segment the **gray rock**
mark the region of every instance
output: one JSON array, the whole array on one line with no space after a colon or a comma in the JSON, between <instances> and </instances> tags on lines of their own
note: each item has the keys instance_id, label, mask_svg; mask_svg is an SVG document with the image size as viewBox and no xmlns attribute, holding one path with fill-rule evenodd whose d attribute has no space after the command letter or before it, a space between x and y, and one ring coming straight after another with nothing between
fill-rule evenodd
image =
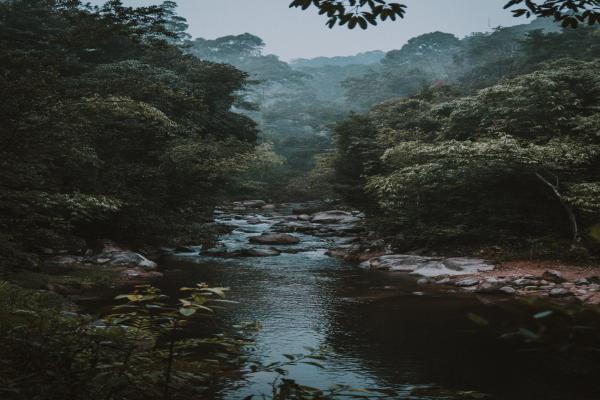
<instances>
[{"instance_id":1,"label":"gray rock","mask_svg":"<svg viewBox=\"0 0 600 400\"><path fill-rule=\"evenodd\" d=\"M549 295L552 297L565 297L574 295L568 289L559 287L557 288L552 288L554 289L550 290Z\"/></svg>"},{"instance_id":2,"label":"gray rock","mask_svg":"<svg viewBox=\"0 0 600 400\"><path fill-rule=\"evenodd\" d=\"M461 280L454 283L455 286L464 287L469 287L473 286L478 285L480 281L479 279L471 278L466 278L468 279Z\"/></svg>"},{"instance_id":3,"label":"gray rock","mask_svg":"<svg viewBox=\"0 0 600 400\"><path fill-rule=\"evenodd\" d=\"M266 205L266 202L262 200L248 200L242 202L242 206L249 208L258 208L262 207Z\"/></svg>"},{"instance_id":4,"label":"gray rock","mask_svg":"<svg viewBox=\"0 0 600 400\"><path fill-rule=\"evenodd\" d=\"M588 279L584 278L582 278L578 280L574 283L579 286L585 285L588 285L589 283Z\"/></svg>"},{"instance_id":5,"label":"gray rock","mask_svg":"<svg viewBox=\"0 0 600 400\"><path fill-rule=\"evenodd\" d=\"M226 254L227 252L227 248L223 245L219 245L215 247L208 249L203 252L203 254L210 256L221 256Z\"/></svg>"},{"instance_id":6,"label":"gray rock","mask_svg":"<svg viewBox=\"0 0 600 400\"><path fill-rule=\"evenodd\" d=\"M422 285L426 285L430 282L428 278L422 277L424 278L421 278L417 280L417 284Z\"/></svg>"},{"instance_id":7,"label":"gray rock","mask_svg":"<svg viewBox=\"0 0 600 400\"><path fill-rule=\"evenodd\" d=\"M254 248L250 249L244 249L241 253L240 255L244 256L255 257L262 257L277 256L281 254L282 253L275 249L263 249Z\"/></svg>"},{"instance_id":8,"label":"gray rock","mask_svg":"<svg viewBox=\"0 0 600 400\"><path fill-rule=\"evenodd\" d=\"M88 260L94 263L99 264L117 267L138 267L150 270L154 269L158 266L156 263L137 253L127 250L115 250L103 252L92 257ZM110 261L106 261L107 258Z\"/></svg>"},{"instance_id":9,"label":"gray rock","mask_svg":"<svg viewBox=\"0 0 600 400\"><path fill-rule=\"evenodd\" d=\"M488 271L493 269L494 265L487 261L479 259L459 258L442 258L405 254L393 254L373 258L360 265L375 269L403 272L408 272L427 277L466 275L482 271Z\"/></svg>"},{"instance_id":10,"label":"gray rock","mask_svg":"<svg viewBox=\"0 0 600 400\"><path fill-rule=\"evenodd\" d=\"M306 214L302 214L297 216L297 219L303 221L310 221L311 217L310 215Z\"/></svg>"},{"instance_id":11,"label":"gray rock","mask_svg":"<svg viewBox=\"0 0 600 400\"><path fill-rule=\"evenodd\" d=\"M555 270L547 270L542 274L542 278L545 280L556 283L561 283L565 282L565 280L560 272Z\"/></svg>"},{"instance_id":12,"label":"gray rock","mask_svg":"<svg viewBox=\"0 0 600 400\"><path fill-rule=\"evenodd\" d=\"M319 212L313 215L311 219L312 222L322 224L354 223L360 221L360 218L357 217L348 212L339 210L333 210L327 211Z\"/></svg>"},{"instance_id":13,"label":"gray rock","mask_svg":"<svg viewBox=\"0 0 600 400\"><path fill-rule=\"evenodd\" d=\"M539 282L537 280L525 278L520 278L513 281L513 282L515 285L524 287L525 286L534 286L539 284Z\"/></svg>"},{"instance_id":14,"label":"gray rock","mask_svg":"<svg viewBox=\"0 0 600 400\"><path fill-rule=\"evenodd\" d=\"M509 286L505 286L498 289L498 290L503 293L508 294L515 294L516 292L517 291L513 288Z\"/></svg>"},{"instance_id":15,"label":"gray rock","mask_svg":"<svg viewBox=\"0 0 600 400\"><path fill-rule=\"evenodd\" d=\"M300 242L300 239L295 236L290 235L285 233L265 233L258 236L253 236L249 238L249 241L253 243L266 244L278 245L285 244L295 244Z\"/></svg>"}]
</instances>

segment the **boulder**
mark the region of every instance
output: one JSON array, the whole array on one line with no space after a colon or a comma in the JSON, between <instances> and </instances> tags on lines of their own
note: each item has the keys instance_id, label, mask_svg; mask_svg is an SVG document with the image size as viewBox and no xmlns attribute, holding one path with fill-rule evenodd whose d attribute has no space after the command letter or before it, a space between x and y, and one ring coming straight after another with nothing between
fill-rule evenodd
<instances>
[{"instance_id":1,"label":"boulder","mask_svg":"<svg viewBox=\"0 0 600 400\"><path fill-rule=\"evenodd\" d=\"M494 265L490 262L482 259L460 258L443 258L404 254L401 255L395 254L372 258L361 264L361 266L374 269L402 272L407 272L427 277L453 276L460 275L467 275L483 271L489 271L494 269Z\"/></svg>"},{"instance_id":2,"label":"boulder","mask_svg":"<svg viewBox=\"0 0 600 400\"><path fill-rule=\"evenodd\" d=\"M274 245L293 244L299 243L300 239L295 236L290 235L285 233L265 233L258 236L253 236L249 238L249 241L253 243Z\"/></svg>"},{"instance_id":3,"label":"boulder","mask_svg":"<svg viewBox=\"0 0 600 400\"><path fill-rule=\"evenodd\" d=\"M127 250L114 250L110 251L106 251L88 258L93 263L116 267L137 267L149 270L155 269L158 265L156 263L135 252Z\"/></svg>"},{"instance_id":4,"label":"boulder","mask_svg":"<svg viewBox=\"0 0 600 400\"><path fill-rule=\"evenodd\" d=\"M521 287L530 286L535 286L539 284L539 283L537 280L525 278L521 278L514 280L514 284Z\"/></svg>"},{"instance_id":5,"label":"boulder","mask_svg":"<svg viewBox=\"0 0 600 400\"><path fill-rule=\"evenodd\" d=\"M241 257L242 256L253 257L262 257L277 256L281 254L281 252L275 249L266 249L252 248L250 249L245 249L240 252Z\"/></svg>"},{"instance_id":6,"label":"boulder","mask_svg":"<svg viewBox=\"0 0 600 400\"><path fill-rule=\"evenodd\" d=\"M556 283L562 283L566 281L562 276L562 275L559 271L551 270L547 270L543 273L542 277L544 280Z\"/></svg>"},{"instance_id":7,"label":"boulder","mask_svg":"<svg viewBox=\"0 0 600 400\"><path fill-rule=\"evenodd\" d=\"M351 223L354 223L360 221L360 218L355 216L348 212L339 210L330 210L316 213L311 217L311 221L315 223L326 224Z\"/></svg>"}]
</instances>

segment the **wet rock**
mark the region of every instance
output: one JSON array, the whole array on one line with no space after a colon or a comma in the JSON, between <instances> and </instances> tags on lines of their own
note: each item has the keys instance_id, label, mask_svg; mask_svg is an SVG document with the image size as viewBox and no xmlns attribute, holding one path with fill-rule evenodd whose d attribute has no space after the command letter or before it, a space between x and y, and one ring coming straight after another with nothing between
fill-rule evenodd
<instances>
[{"instance_id":1,"label":"wet rock","mask_svg":"<svg viewBox=\"0 0 600 400\"><path fill-rule=\"evenodd\" d=\"M245 249L240 252L240 255L244 256L255 257L262 257L277 256L281 254L281 252L275 249L263 249L254 248L250 249Z\"/></svg>"},{"instance_id":2,"label":"wet rock","mask_svg":"<svg viewBox=\"0 0 600 400\"><path fill-rule=\"evenodd\" d=\"M258 208L262 207L266 205L266 202L262 200L247 200L242 202L242 206L246 207L247 208Z\"/></svg>"},{"instance_id":3,"label":"wet rock","mask_svg":"<svg viewBox=\"0 0 600 400\"><path fill-rule=\"evenodd\" d=\"M427 257L408 255L384 255L386 256L377 257L370 259L364 263L360 264L364 267L367 266L372 269L406 272L413 272L419 267L429 262L434 262L435 259ZM360 250L360 245L356 250Z\"/></svg>"},{"instance_id":4,"label":"wet rock","mask_svg":"<svg viewBox=\"0 0 600 400\"><path fill-rule=\"evenodd\" d=\"M276 224L273 228L277 231L282 231L303 232L308 233L320 230L320 225L310 223L310 222L291 221L289 222L284 222Z\"/></svg>"},{"instance_id":5,"label":"wet rock","mask_svg":"<svg viewBox=\"0 0 600 400\"><path fill-rule=\"evenodd\" d=\"M513 282L515 285L523 287L528 286L534 286L539 284L539 282L537 280L525 278L520 278L513 281Z\"/></svg>"},{"instance_id":6,"label":"wet rock","mask_svg":"<svg viewBox=\"0 0 600 400\"><path fill-rule=\"evenodd\" d=\"M467 275L482 271L488 271L494 269L494 265L487 261L481 259L459 258L445 258L430 257L406 254L401 255L393 254L373 258L362 264L363 267L368 267L374 269L405 272L408 272L427 277L437 277L446 275L450 276L457 275Z\"/></svg>"},{"instance_id":7,"label":"wet rock","mask_svg":"<svg viewBox=\"0 0 600 400\"><path fill-rule=\"evenodd\" d=\"M360 221L360 218L354 216L350 213L345 211L337 210L330 210L317 213L312 216L311 221L315 223L326 224L350 223L354 223Z\"/></svg>"},{"instance_id":8,"label":"wet rock","mask_svg":"<svg viewBox=\"0 0 600 400\"><path fill-rule=\"evenodd\" d=\"M107 265L113 267L133 267L142 268L147 270L151 270L157 267L156 263L135 252L127 250L113 250L111 251L106 251L89 258L89 261L98 264Z\"/></svg>"},{"instance_id":9,"label":"wet rock","mask_svg":"<svg viewBox=\"0 0 600 400\"><path fill-rule=\"evenodd\" d=\"M429 284L430 280L427 278L421 278L417 280L417 284L421 285L425 285Z\"/></svg>"},{"instance_id":10,"label":"wet rock","mask_svg":"<svg viewBox=\"0 0 600 400\"><path fill-rule=\"evenodd\" d=\"M511 295L516 293L516 289L513 288L509 286L504 286L497 289L501 292L507 294L511 294Z\"/></svg>"},{"instance_id":11,"label":"wet rock","mask_svg":"<svg viewBox=\"0 0 600 400\"><path fill-rule=\"evenodd\" d=\"M551 290L550 289L549 295L552 297L564 297L571 296L573 295L569 289L558 287Z\"/></svg>"},{"instance_id":12,"label":"wet rock","mask_svg":"<svg viewBox=\"0 0 600 400\"><path fill-rule=\"evenodd\" d=\"M220 245L213 248L207 249L204 253L205 255L212 256L221 256L226 254L227 253L227 249L224 245Z\"/></svg>"},{"instance_id":13,"label":"wet rock","mask_svg":"<svg viewBox=\"0 0 600 400\"><path fill-rule=\"evenodd\" d=\"M451 281L449 277L445 277L441 279L440 279L435 282L437 284L447 284Z\"/></svg>"},{"instance_id":14,"label":"wet rock","mask_svg":"<svg viewBox=\"0 0 600 400\"><path fill-rule=\"evenodd\" d=\"M479 279L471 278L466 278L468 279L461 280L454 283L455 286L464 287L469 287L473 286L478 285L480 281Z\"/></svg>"},{"instance_id":15,"label":"wet rock","mask_svg":"<svg viewBox=\"0 0 600 400\"><path fill-rule=\"evenodd\" d=\"M587 278L582 278L578 280L574 283L578 286L587 285L590 283Z\"/></svg>"},{"instance_id":16,"label":"wet rock","mask_svg":"<svg viewBox=\"0 0 600 400\"><path fill-rule=\"evenodd\" d=\"M262 210L268 211L272 211L276 209L276 206L272 204L266 204L261 207Z\"/></svg>"},{"instance_id":17,"label":"wet rock","mask_svg":"<svg viewBox=\"0 0 600 400\"><path fill-rule=\"evenodd\" d=\"M347 250L343 249L330 249L325 252L325 255L332 257L336 257L341 258L345 257L348 253Z\"/></svg>"},{"instance_id":18,"label":"wet rock","mask_svg":"<svg viewBox=\"0 0 600 400\"><path fill-rule=\"evenodd\" d=\"M557 283L562 283L566 281L560 272L555 270L546 270L542 275L542 279L552 282Z\"/></svg>"},{"instance_id":19,"label":"wet rock","mask_svg":"<svg viewBox=\"0 0 600 400\"><path fill-rule=\"evenodd\" d=\"M295 236L290 235L285 233L265 233L258 236L253 236L249 238L249 241L253 243L266 244L280 245L285 244L295 244L300 242L300 239Z\"/></svg>"},{"instance_id":20,"label":"wet rock","mask_svg":"<svg viewBox=\"0 0 600 400\"><path fill-rule=\"evenodd\" d=\"M297 216L297 219L303 221L310 221L311 217L310 215L306 214L301 214Z\"/></svg>"}]
</instances>

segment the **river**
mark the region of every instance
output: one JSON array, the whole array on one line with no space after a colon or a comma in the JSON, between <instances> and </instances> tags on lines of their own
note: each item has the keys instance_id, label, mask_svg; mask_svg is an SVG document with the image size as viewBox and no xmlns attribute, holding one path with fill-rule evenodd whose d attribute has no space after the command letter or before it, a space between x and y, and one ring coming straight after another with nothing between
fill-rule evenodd
<instances>
[{"instance_id":1,"label":"river","mask_svg":"<svg viewBox=\"0 0 600 400\"><path fill-rule=\"evenodd\" d=\"M159 284L166 292L174 292L176 288L198 282L232 288L227 297L240 303L219 312L220 318L231 324L257 320L263 327L254 336L255 343L247 352L264 363L283 360L286 353L307 353L306 347L326 349L328 356L323 369L309 365L300 365L289 368L290 377L302 384L324 388L336 383L361 388L392 388L404 399L476 398L474 393L456 393L460 391L478 391L496 399L600 399L599 385L586 373L579 371L581 364L571 365L565 355L513 340L502 339L501 334L528 324L538 307L507 298L495 299L470 295L423 293L412 277L400 274L395 275L361 270L338 259L326 256L324 251L347 240L343 237L321 237L293 233L301 239L300 244L279 246L283 251L281 255L268 257L212 257L181 253L169 257L161 264L166 275ZM271 230L273 225L289 216L289 209L270 213L224 214L218 216L218 222L235 227L232 232L221 237L220 242L229 249L248 247L248 237ZM249 395L269 395L274 374L248 373L244 380L225 385L219 394L226 399L242 399ZM473 322L473 315L479 316L487 322L479 325Z\"/></svg>"}]
</instances>

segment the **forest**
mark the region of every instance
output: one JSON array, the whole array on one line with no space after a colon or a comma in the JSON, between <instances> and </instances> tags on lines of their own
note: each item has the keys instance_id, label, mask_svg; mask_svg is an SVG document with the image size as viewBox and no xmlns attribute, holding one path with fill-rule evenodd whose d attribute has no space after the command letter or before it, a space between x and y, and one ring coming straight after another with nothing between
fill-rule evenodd
<instances>
[{"instance_id":1,"label":"forest","mask_svg":"<svg viewBox=\"0 0 600 400\"><path fill-rule=\"evenodd\" d=\"M266 51L266 40L249 32L213 38L193 37L176 1L133 7L120 0L91 5L79 0L2 0L0 8L0 190L0 398L9 400L94 399L118 400L199 398L204 399L593 399L600 395L597 381L600 317L600 5L595 1L511 1L505 6L519 19L517 24L462 36L435 30L398 43L397 49L286 60ZM371 29L384 20L410 19L410 7L383 1L315 1L294 0L291 9L318 9L328 26Z\"/></svg>"}]
</instances>

